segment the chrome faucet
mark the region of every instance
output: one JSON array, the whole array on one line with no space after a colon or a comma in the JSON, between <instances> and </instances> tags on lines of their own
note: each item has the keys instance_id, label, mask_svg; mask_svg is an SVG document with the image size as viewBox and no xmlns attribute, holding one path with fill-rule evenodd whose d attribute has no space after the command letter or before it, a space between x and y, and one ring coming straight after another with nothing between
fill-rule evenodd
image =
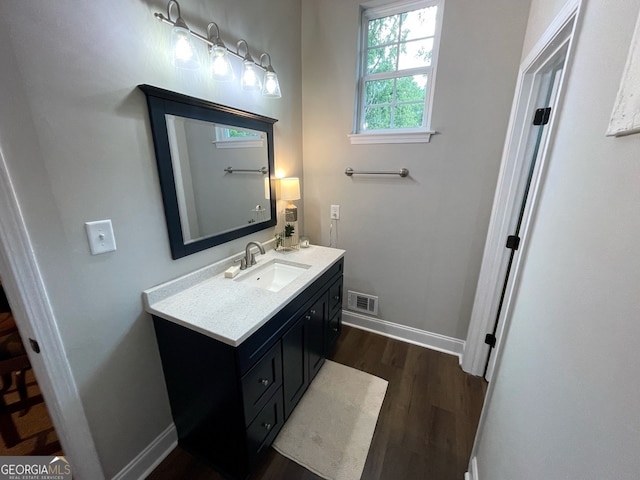
<instances>
[{"instance_id":1,"label":"chrome faucet","mask_svg":"<svg viewBox=\"0 0 640 480\"><path fill-rule=\"evenodd\" d=\"M259 248L260 254L265 254L265 250L263 246L259 243L254 241L250 241L246 246L245 251L245 255L241 262L241 269L245 269L251 266L256 264L255 254L251 252L251 247L256 246Z\"/></svg>"}]
</instances>

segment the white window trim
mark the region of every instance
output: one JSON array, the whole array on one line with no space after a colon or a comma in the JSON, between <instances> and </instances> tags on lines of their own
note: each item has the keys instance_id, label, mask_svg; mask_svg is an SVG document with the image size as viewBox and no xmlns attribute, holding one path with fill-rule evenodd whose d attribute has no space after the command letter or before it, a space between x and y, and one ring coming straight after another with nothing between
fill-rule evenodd
<instances>
[{"instance_id":1,"label":"white window trim","mask_svg":"<svg viewBox=\"0 0 640 480\"><path fill-rule=\"evenodd\" d=\"M429 143L431 136L437 133L433 131L423 131L419 132L413 132L401 133L397 132L387 133L373 133L349 134L348 137L352 145L371 144L397 144L420 143Z\"/></svg>"},{"instance_id":2,"label":"white window trim","mask_svg":"<svg viewBox=\"0 0 640 480\"><path fill-rule=\"evenodd\" d=\"M436 80L436 76L442 27L443 13L445 0L409 0L389 2L382 0L375 0L363 4L361 14L361 29L359 37L358 60L358 74L353 131L348 137L352 145L361 144L368 144L389 143L393 144L412 143L429 143L431 135L436 133L431 127L431 118ZM365 35L365 29L362 20L365 11L372 10L372 17L381 17L396 13L400 10L410 10L414 8L425 8L431 6L438 6L434 38L433 53L430 69L429 89L425 103L425 121L424 126L417 129L394 129L360 132L361 107L364 101L363 68L363 55L362 50L366 42Z\"/></svg>"},{"instance_id":3,"label":"white window trim","mask_svg":"<svg viewBox=\"0 0 640 480\"><path fill-rule=\"evenodd\" d=\"M264 147L264 135L261 134L244 137L230 137L225 134L225 131L229 129L228 127L216 126L215 129L215 135L216 139L211 142L215 147L220 149L239 148L260 148Z\"/></svg>"}]
</instances>

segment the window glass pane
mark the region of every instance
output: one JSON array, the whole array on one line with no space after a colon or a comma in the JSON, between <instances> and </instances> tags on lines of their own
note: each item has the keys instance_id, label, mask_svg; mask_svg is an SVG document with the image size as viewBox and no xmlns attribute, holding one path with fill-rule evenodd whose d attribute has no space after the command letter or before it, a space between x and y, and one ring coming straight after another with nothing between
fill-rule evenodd
<instances>
[{"instance_id":1,"label":"window glass pane","mask_svg":"<svg viewBox=\"0 0 640 480\"><path fill-rule=\"evenodd\" d=\"M428 79L427 75L417 75L411 76L401 77L397 79L396 90L396 98L398 102L424 101L426 96L427 84Z\"/></svg>"},{"instance_id":2,"label":"window glass pane","mask_svg":"<svg viewBox=\"0 0 640 480\"><path fill-rule=\"evenodd\" d=\"M396 71L397 67L397 55L398 49L396 45L395 45L370 49L367 53L367 74L373 73L388 72Z\"/></svg>"},{"instance_id":3,"label":"window glass pane","mask_svg":"<svg viewBox=\"0 0 640 480\"><path fill-rule=\"evenodd\" d=\"M397 42L400 23L400 14L368 21L368 31L367 29L368 38L367 43L368 47L387 44Z\"/></svg>"},{"instance_id":4,"label":"window glass pane","mask_svg":"<svg viewBox=\"0 0 640 480\"><path fill-rule=\"evenodd\" d=\"M383 80L367 81L365 87L365 105L371 105L388 104L392 102L393 94L393 79Z\"/></svg>"},{"instance_id":5,"label":"window glass pane","mask_svg":"<svg viewBox=\"0 0 640 480\"><path fill-rule=\"evenodd\" d=\"M259 138L260 136L259 132L239 129L225 128L226 134L225 136L229 138L244 137L248 137Z\"/></svg>"},{"instance_id":6,"label":"window glass pane","mask_svg":"<svg viewBox=\"0 0 640 480\"><path fill-rule=\"evenodd\" d=\"M418 104L405 104L396 106L394 110L394 117L393 128L403 128L420 127L422 126L424 111L424 103Z\"/></svg>"},{"instance_id":7,"label":"window glass pane","mask_svg":"<svg viewBox=\"0 0 640 480\"><path fill-rule=\"evenodd\" d=\"M398 70L401 70L431 65L431 60L433 52L433 38L428 39L412 41L400 44L400 55L398 65Z\"/></svg>"},{"instance_id":8,"label":"window glass pane","mask_svg":"<svg viewBox=\"0 0 640 480\"><path fill-rule=\"evenodd\" d=\"M391 106L385 106L383 107L365 107L364 113L363 130L369 130L386 129L391 128Z\"/></svg>"},{"instance_id":9,"label":"window glass pane","mask_svg":"<svg viewBox=\"0 0 640 480\"><path fill-rule=\"evenodd\" d=\"M402 41L420 38L435 36L436 20L437 6L433 6L427 8L416 10L403 14L402 19L402 30L401 37Z\"/></svg>"}]
</instances>

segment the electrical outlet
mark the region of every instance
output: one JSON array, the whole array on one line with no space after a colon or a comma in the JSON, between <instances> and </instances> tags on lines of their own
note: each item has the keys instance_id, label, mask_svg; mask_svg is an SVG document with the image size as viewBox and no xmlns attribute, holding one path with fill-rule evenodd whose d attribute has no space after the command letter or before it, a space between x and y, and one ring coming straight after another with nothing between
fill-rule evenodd
<instances>
[{"instance_id":1,"label":"electrical outlet","mask_svg":"<svg viewBox=\"0 0 640 480\"><path fill-rule=\"evenodd\" d=\"M340 206L338 205L331 205L331 213L330 218L333 219L339 219L340 217Z\"/></svg>"}]
</instances>

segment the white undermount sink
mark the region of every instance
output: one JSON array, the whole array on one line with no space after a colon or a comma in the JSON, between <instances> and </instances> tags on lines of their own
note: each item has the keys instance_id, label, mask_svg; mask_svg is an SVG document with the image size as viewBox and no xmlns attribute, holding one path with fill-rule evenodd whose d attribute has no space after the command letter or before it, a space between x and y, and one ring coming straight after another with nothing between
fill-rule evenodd
<instances>
[{"instance_id":1,"label":"white undermount sink","mask_svg":"<svg viewBox=\"0 0 640 480\"><path fill-rule=\"evenodd\" d=\"M265 289L276 293L297 278L308 269L310 265L303 264L276 259L273 259L264 264L251 267L249 271L234 280L245 284Z\"/></svg>"}]
</instances>

